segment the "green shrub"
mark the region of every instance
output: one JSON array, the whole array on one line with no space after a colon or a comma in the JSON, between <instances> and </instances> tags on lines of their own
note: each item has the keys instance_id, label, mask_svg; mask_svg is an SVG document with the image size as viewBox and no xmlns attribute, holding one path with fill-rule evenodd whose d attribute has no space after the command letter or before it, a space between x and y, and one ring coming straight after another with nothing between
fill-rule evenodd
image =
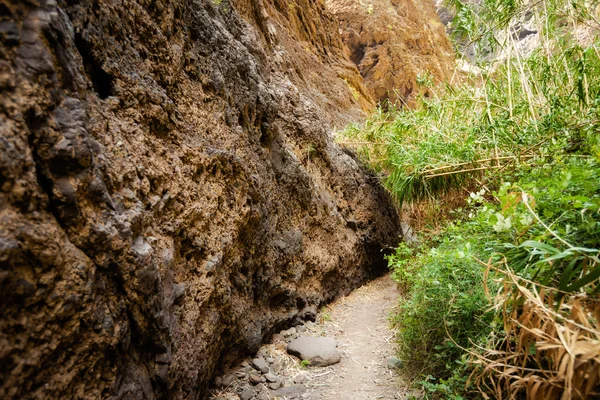
<instances>
[{"instance_id":1,"label":"green shrub","mask_svg":"<svg viewBox=\"0 0 600 400\"><path fill-rule=\"evenodd\" d=\"M600 290L600 57L600 40L585 48L573 38L572 32L585 21L598 28L600 24L587 12L593 8L580 1L551 0L531 3L520 3L508 0L493 0L468 4L457 0L453 3L458 13L453 29L469 41L479 41L479 48L487 55L502 47L509 53L507 58L493 65L481 61L482 74L463 84L439 89L432 98L423 98L419 108L378 112L362 126L354 125L341 134L342 142L359 145L358 152L381 177L383 183L401 204L426 202L451 192L477 187L477 192L469 194L469 207L457 211L442 231L413 248L403 244L388 260L393 276L404 290L404 295L394 320L398 333L399 355L429 398L480 398L468 376L480 373L472 360L487 347L503 342L505 322L500 311L505 306L520 313L520 303L500 303L494 298L505 276L491 267L512 271L522 279L560 289L564 293L552 299L558 304L566 293L597 297ZM514 29L516 17L529 13L544 23L540 28L541 46L526 57L511 52L510 43L499 43L494 30Z\"/></svg>"},{"instance_id":2,"label":"green shrub","mask_svg":"<svg viewBox=\"0 0 600 400\"><path fill-rule=\"evenodd\" d=\"M440 397L465 396L474 388L464 387L474 366L467 362L470 351L477 351L502 335L503 323L500 313L492 307L491 299L486 296L482 282L487 279L488 289L493 295L498 289L497 274L486 278L484 261L506 259L511 269L527 279L557 287L563 282L564 289L586 276L582 262L584 256L599 256L600 238L600 162L592 158L570 156L559 163L555 162L534 168L523 168L506 177L513 181L501 183L495 193L470 193L470 208L455 213L455 219L447 224L443 232L429 239L417 249L402 243L388 259L393 276L403 289L404 295L394 320L398 332L399 354L428 394ZM552 226L553 232L563 240L578 244L579 251L565 252L566 246L549 233L545 226ZM523 201L523 193L528 193L528 208ZM587 291L597 291L600 285L591 285ZM549 256L556 256L552 262L546 261ZM565 269L570 276L564 278ZM535 218L540 217L544 225ZM573 259L581 262L572 264Z\"/></svg>"},{"instance_id":3,"label":"green shrub","mask_svg":"<svg viewBox=\"0 0 600 400\"><path fill-rule=\"evenodd\" d=\"M400 303L394 322L398 331L399 355L406 363L408 369L427 379L423 383L430 392L442 392L443 396L457 395L463 392L467 376L464 351L460 347L470 347L473 343L484 344L495 323L494 314L489 312L490 302L486 297L481 283L484 275L484 268L474 260L473 256L481 257L486 251L484 242L478 241L481 227L471 222L456 221L448 224L444 233L429 240L427 244L418 249L407 251L405 246L401 246L395 254L389 257L389 263L395 278L405 290L406 296Z\"/></svg>"}]
</instances>

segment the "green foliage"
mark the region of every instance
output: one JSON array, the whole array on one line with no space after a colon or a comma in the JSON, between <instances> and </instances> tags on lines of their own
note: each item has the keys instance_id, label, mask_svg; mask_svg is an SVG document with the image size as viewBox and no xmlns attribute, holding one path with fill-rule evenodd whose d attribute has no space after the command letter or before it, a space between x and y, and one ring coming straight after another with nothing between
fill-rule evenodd
<instances>
[{"instance_id":1,"label":"green foliage","mask_svg":"<svg viewBox=\"0 0 600 400\"><path fill-rule=\"evenodd\" d=\"M321 324L324 324L326 322L332 321L332 318L330 313L328 312L326 307L324 305L321 310L319 314L319 320Z\"/></svg>"},{"instance_id":2,"label":"green foliage","mask_svg":"<svg viewBox=\"0 0 600 400\"><path fill-rule=\"evenodd\" d=\"M483 190L469 195L469 208L456 213L454 221L448 223L443 232L427 240L426 244L416 249L403 244L388 259L393 276L404 289L406 293L394 321L398 330L400 356L407 364L409 370L420 372L421 385L429 394L446 398L468 395L470 389L465 386L471 367L467 362L468 354L464 349L482 347L501 334L503 325L500 314L493 309L482 284L485 278L492 294L497 290L497 280L485 277L485 266L477 260L506 260L510 268L522 277L567 291L586 290L591 294L599 289L600 263L594 264L592 259L600 257L600 160L587 157L567 156L559 163L554 162L534 168L522 168L504 178L511 181L500 184L498 190L491 194ZM561 241L576 243L579 245L568 247Z\"/></svg>"},{"instance_id":3,"label":"green foliage","mask_svg":"<svg viewBox=\"0 0 600 400\"><path fill-rule=\"evenodd\" d=\"M510 58L498 65L485 67L475 86L472 82L458 87L447 86L442 93L431 98L421 98L421 106L414 110L393 110L388 113L378 112L363 126L354 125L341 134L342 142L365 144L358 151L374 169L382 173L383 182L400 203L419 201L447 192L477 178L524 163L534 164L544 162L545 158L555 155L557 151L578 152L583 150L597 155L600 150L598 131L600 96L600 41L585 49L564 37L539 48L526 58ZM423 84L427 84L427 73L419 77ZM507 10L514 6L506 3Z\"/></svg>"},{"instance_id":4,"label":"green foliage","mask_svg":"<svg viewBox=\"0 0 600 400\"><path fill-rule=\"evenodd\" d=\"M527 280L559 289L564 293L554 299L556 306L567 293L597 297L600 287L600 64L600 41L585 48L573 38L573 31L585 21L600 28L600 24L590 12L597 5L551 0L524 4L513 0L489 0L468 3L457 0L450 2L457 13L453 26L454 35L475 44L477 61L502 50L505 56L492 66L481 61L482 73L463 85L446 87L431 98L422 98L419 108L376 113L362 126L354 125L342 133L342 142L360 144L358 152L371 167L380 174L385 185L400 203L421 202L460 188L479 186L478 192L469 194L467 209L455 211L453 222L447 222L444 230L414 249L402 243L388 260L393 276L404 290L405 295L394 321L398 331L399 355L430 398L453 398L480 397L465 383L473 368L469 356L503 337L504 322L501 314L486 294L485 283L490 294L496 293L503 274L487 273L487 266L509 269ZM517 19L529 14L543 22L540 31L542 46L527 55L515 53L512 41ZM418 81L430 89L426 73Z\"/></svg>"},{"instance_id":5,"label":"green foliage","mask_svg":"<svg viewBox=\"0 0 600 400\"><path fill-rule=\"evenodd\" d=\"M429 71L419 74L416 78L416 83L421 86L427 87L428 88L432 88L434 85L434 78Z\"/></svg>"},{"instance_id":6,"label":"green foliage","mask_svg":"<svg viewBox=\"0 0 600 400\"><path fill-rule=\"evenodd\" d=\"M418 249L409 249L402 244L395 254L389 257L389 263L395 277L408 294L400 304L394 322L398 329L399 355L407 364L412 371L418 371L429 378L425 381L430 390L443 392L444 396L456 395L460 393L466 382L464 353L459 346L468 347L474 342L484 344L493 322L493 315L488 311L490 304L481 285L485 269L474 260L472 256L481 256L485 251L484 243L472 239L481 236L481 227L468 221L449 223L444 233L429 240L427 244Z\"/></svg>"},{"instance_id":7,"label":"green foliage","mask_svg":"<svg viewBox=\"0 0 600 400\"><path fill-rule=\"evenodd\" d=\"M580 289L598 278L600 269L591 269L597 259L600 246L600 165L597 160L592 158L570 157L563 161L548 164L519 175L517 184L504 184L500 189L498 195L501 201L503 218L510 218L516 225L507 231L504 244L498 246L497 250L505 256L511 268L522 276L548 286L556 287L565 292L572 292Z\"/></svg>"}]
</instances>

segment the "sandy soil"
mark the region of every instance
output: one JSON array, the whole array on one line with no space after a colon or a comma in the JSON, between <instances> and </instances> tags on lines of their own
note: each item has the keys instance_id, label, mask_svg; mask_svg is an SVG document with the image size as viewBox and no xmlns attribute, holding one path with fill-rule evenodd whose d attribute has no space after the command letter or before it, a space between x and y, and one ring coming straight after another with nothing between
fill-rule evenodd
<instances>
[{"instance_id":1,"label":"sandy soil","mask_svg":"<svg viewBox=\"0 0 600 400\"><path fill-rule=\"evenodd\" d=\"M399 294L394 283L388 275L369 283L322 309L316 322L310 322L292 329L293 333L283 331L273 337L271 343L264 345L256 355L270 361L271 369L283 380L285 388L291 391L283 396L272 389L267 381L253 385L248 380L249 375L254 371L250 365L252 361L251 357L227 373L234 374L239 378L212 391L213 399L224 400L252 399L261 400L271 400L280 395L279 399L335 400L409 399L413 395L419 395L410 390L400 371L389 367L388 360L395 355L395 333L390 327L389 317L398 303ZM326 367L303 367L301 360L287 353L286 348L291 336L295 337L299 334L304 335L334 337L343 356L340 363ZM245 397L243 391L249 393Z\"/></svg>"},{"instance_id":2,"label":"sandy soil","mask_svg":"<svg viewBox=\"0 0 600 400\"><path fill-rule=\"evenodd\" d=\"M395 346L394 333L390 326L388 317L396 305L399 294L394 283L389 276L384 276L362 287L325 308L320 315L322 332L313 332L333 337L338 340L338 347L343 353L342 361L338 364L329 367L309 369L309 380L306 398L313 400L329 400L350 399L354 400L389 399L406 399L410 394L406 384L398 373L388 367L388 359L395 355Z\"/></svg>"}]
</instances>

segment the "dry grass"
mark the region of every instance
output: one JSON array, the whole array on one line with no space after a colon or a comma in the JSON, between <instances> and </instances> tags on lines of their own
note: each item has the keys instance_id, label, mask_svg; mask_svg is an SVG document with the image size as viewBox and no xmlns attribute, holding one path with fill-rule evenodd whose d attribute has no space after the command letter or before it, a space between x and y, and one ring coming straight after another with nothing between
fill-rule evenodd
<instances>
[{"instance_id":1,"label":"dry grass","mask_svg":"<svg viewBox=\"0 0 600 400\"><path fill-rule=\"evenodd\" d=\"M443 228L448 220L451 219L451 211L467 206L467 199L470 192L475 190L476 186L472 185L469 187L456 188L442 195L438 198L409 203L405 203L402 207L402 212L403 218L413 229L421 235L427 235L439 233Z\"/></svg>"},{"instance_id":2,"label":"dry grass","mask_svg":"<svg viewBox=\"0 0 600 400\"><path fill-rule=\"evenodd\" d=\"M490 347L479 352L471 351L472 361L477 367L471 378L482 392L494 393L497 398L506 399L558 399L562 400L600 398L600 301L582 294L564 294L555 289L544 287L516 276L505 265L500 269L487 263L488 273L493 269L501 274L502 289L495 295L495 305L502 310L505 336L497 339Z\"/></svg>"}]
</instances>

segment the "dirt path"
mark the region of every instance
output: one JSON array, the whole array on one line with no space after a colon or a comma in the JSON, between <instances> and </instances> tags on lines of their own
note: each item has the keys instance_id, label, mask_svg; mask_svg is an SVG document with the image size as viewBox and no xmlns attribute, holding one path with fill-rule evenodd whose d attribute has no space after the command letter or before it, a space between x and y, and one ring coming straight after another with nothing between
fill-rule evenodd
<instances>
[{"instance_id":1,"label":"dirt path","mask_svg":"<svg viewBox=\"0 0 600 400\"><path fill-rule=\"evenodd\" d=\"M249 358L223 375L216 378L211 398L217 400L270 400L274 399L341 400L408 399L412 393L397 371L389 366L389 359L395 355L395 335L389 324L388 317L398 302L398 294L395 283L387 275L364 286L324 308L315 322L307 322L274 335L271 343L264 345L254 357ZM326 367L306 367L301 360L288 354L286 350L289 342L300 336L330 337L336 339L338 350L343 354L340 363Z\"/></svg>"},{"instance_id":2,"label":"dirt path","mask_svg":"<svg viewBox=\"0 0 600 400\"><path fill-rule=\"evenodd\" d=\"M312 369L306 398L314 400L329 400L350 399L354 400L389 399L404 399L409 395L406 386L399 375L388 366L388 360L395 355L394 333L389 326L388 316L397 303L398 294L395 284L388 275L373 281L327 307L321 314L322 330L325 335L336 338L339 349L343 352L342 362L326 368Z\"/></svg>"}]
</instances>

